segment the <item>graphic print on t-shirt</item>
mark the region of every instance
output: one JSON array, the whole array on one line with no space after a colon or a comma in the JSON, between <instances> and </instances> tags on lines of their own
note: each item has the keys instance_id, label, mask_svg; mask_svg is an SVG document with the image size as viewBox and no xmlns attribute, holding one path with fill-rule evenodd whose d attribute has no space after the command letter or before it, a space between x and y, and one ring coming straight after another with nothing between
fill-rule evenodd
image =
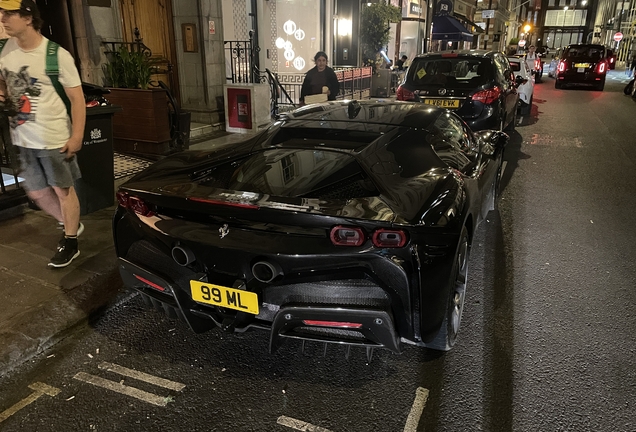
<instances>
[{"instance_id":1,"label":"graphic print on t-shirt","mask_svg":"<svg viewBox=\"0 0 636 432\"><path fill-rule=\"evenodd\" d=\"M32 78L27 71L28 66L22 66L19 72L12 72L5 68L2 72L7 87L9 98L9 110L17 112L11 118L10 124L13 129L28 121L35 121L39 97L41 93L41 84L36 78Z\"/></svg>"}]
</instances>

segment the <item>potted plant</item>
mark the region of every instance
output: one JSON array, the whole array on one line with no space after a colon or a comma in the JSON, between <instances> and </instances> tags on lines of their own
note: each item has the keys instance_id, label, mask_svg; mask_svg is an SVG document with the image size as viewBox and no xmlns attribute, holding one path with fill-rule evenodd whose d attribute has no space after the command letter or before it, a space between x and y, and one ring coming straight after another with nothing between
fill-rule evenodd
<instances>
[{"instance_id":1,"label":"potted plant","mask_svg":"<svg viewBox=\"0 0 636 432\"><path fill-rule=\"evenodd\" d=\"M104 65L104 73L110 92L108 98L111 103L122 107L122 111L116 112L113 118L114 149L126 153L159 154L166 154L170 152L170 131L169 110L166 91L162 88L150 88L151 78L155 68L152 59L142 50L129 50L127 45L123 45L115 52L110 54L109 62Z\"/></svg>"},{"instance_id":2,"label":"potted plant","mask_svg":"<svg viewBox=\"0 0 636 432\"><path fill-rule=\"evenodd\" d=\"M378 69L382 62L380 51L388 44L390 37L389 33L390 29L389 22L401 22L401 9L381 0L379 3L372 3L363 6L361 15L360 30L363 60L363 64L367 66L372 66L374 70Z\"/></svg>"}]
</instances>

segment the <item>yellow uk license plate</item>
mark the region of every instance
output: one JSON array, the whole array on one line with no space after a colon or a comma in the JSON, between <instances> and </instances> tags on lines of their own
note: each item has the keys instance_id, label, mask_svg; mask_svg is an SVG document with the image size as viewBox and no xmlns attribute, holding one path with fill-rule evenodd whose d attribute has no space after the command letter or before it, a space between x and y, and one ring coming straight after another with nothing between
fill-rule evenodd
<instances>
[{"instance_id":1,"label":"yellow uk license plate","mask_svg":"<svg viewBox=\"0 0 636 432\"><path fill-rule=\"evenodd\" d=\"M459 108L460 105L460 101L456 99L424 99L424 103L444 108Z\"/></svg>"},{"instance_id":2,"label":"yellow uk license plate","mask_svg":"<svg viewBox=\"0 0 636 432\"><path fill-rule=\"evenodd\" d=\"M591 65L588 63L577 63L573 66L576 68L587 68Z\"/></svg>"},{"instance_id":3,"label":"yellow uk license plate","mask_svg":"<svg viewBox=\"0 0 636 432\"><path fill-rule=\"evenodd\" d=\"M191 280L190 283L192 297L194 301L198 302L227 308L245 312L256 315L259 313L259 306L258 295L252 292Z\"/></svg>"}]
</instances>

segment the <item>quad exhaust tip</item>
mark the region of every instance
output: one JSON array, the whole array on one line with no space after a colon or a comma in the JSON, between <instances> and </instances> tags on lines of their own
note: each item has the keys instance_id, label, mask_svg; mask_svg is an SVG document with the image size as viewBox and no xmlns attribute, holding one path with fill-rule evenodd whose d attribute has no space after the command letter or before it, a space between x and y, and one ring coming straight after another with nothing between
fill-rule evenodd
<instances>
[{"instance_id":1,"label":"quad exhaust tip","mask_svg":"<svg viewBox=\"0 0 636 432\"><path fill-rule=\"evenodd\" d=\"M272 281L283 274L282 269L278 265L265 261L260 261L253 264L252 269L252 273L255 278L259 281L263 283L268 283Z\"/></svg>"},{"instance_id":2,"label":"quad exhaust tip","mask_svg":"<svg viewBox=\"0 0 636 432\"><path fill-rule=\"evenodd\" d=\"M181 246L176 246L172 248L172 256L175 262L181 266L186 266L194 262L196 258L193 252L189 248Z\"/></svg>"}]
</instances>

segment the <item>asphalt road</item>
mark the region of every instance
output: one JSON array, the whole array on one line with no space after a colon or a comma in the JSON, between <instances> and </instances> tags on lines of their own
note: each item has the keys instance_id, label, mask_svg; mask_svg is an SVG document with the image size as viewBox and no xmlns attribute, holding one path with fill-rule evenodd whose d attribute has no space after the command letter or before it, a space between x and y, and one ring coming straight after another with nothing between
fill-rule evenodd
<instances>
[{"instance_id":1,"label":"asphalt road","mask_svg":"<svg viewBox=\"0 0 636 432\"><path fill-rule=\"evenodd\" d=\"M471 256L469 293L459 340L453 351L441 356L410 346L400 355L377 350L369 363L362 349L352 349L348 360L343 347L329 346L325 354L321 345L309 344L303 354L298 344L288 342L275 354L267 354L268 338L264 331L230 335L215 331L197 336L182 324L144 307L139 297L127 297L90 326L84 327L48 352L0 380L0 431L333 431L494 431L636 431L636 321L635 306L636 172L636 102L623 94L621 80L608 80L605 91L554 90L554 80L546 77L537 85L532 112L510 137L502 201L475 235Z\"/></svg>"}]
</instances>

